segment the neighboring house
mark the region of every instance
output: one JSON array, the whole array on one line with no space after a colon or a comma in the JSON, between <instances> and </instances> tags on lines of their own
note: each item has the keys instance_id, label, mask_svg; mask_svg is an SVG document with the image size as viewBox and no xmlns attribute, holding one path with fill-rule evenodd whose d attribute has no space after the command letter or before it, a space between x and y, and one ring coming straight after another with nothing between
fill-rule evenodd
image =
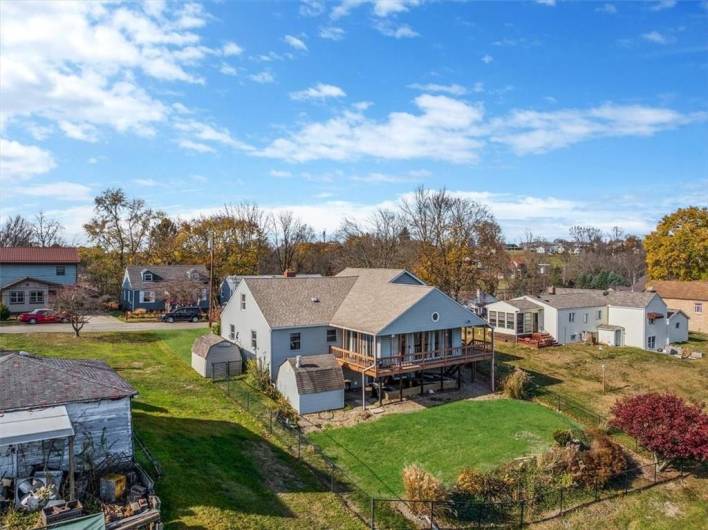
<instances>
[{"instance_id":1,"label":"neighboring house","mask_svg":"<svg viewBox=\"0 0 708 530\"><path fill-rule=\"evenodd\" d=\"M133 453L131 410L131 399L137 391L104 362L93 360L73 360L41 357L23 352L0 352L0 477L13 478L30 476L33 469L68 470L72 464L78 472L91 465L98 465L108 457L132 459Z\"/></svg>"},{"instance_id":2,"label":"neighboring house","mask_svg":"<svg viewBox=\"0 0 708 530\"><path fill-rule=\"evenodd\" d=\"M71 247L9 247L0 249L0 302L9 308L12 313L18 313L40 308L49 307L53 302L58 290L65 286L77 284L79 257L78 249Z\"/></svg>"},{"instance_id":3,"label":"neighboring house","mask_svg":"<svg viewBox=\"0 0 708 530\"><path fill-rule=\"evenodd\" d=\"M536 296L524 296L488 306L488 320L496 333L508 337L517 337L539 332L550 334L558 343L563 344L584 341L592 336L595 340L614 346L631 346L655 351L664 349L670 340L668 310L661 296L650 292L639 293L627 291L606 291L586 289L562 289L555 293Z\"/></svg>"},{"instance_id":4,"label":"neighboring house","mask_svg":"<svg viewBox=\"0 0 708 530\"><path fill-rule=\"evenodd\" d=\"M670 309L667 311L668 325L669 343L676 343L688 341L688 337L690 324L690 319L682 310Z\"/></svg>"},{"instance_id":5,"label":"neighboring house","mask_svg":"<svg viewBox=\"0 0 708 530\"><path fill-rule=\"evenodd\" d=\"M282 275L232 275L224 278L219 287L219 300L222 306L226 305L241 280L247 278L280 278ZM287 270L281 277L294 278L321 277L321 274L298 274Z\"/></svg>"},{"instance_id":6,"label":"neighboring house","mask_svg":"<svg viewBox=\"0 0 708 530\"><path fill-rule=\"evenodd\" d=\"M463 304L473 311L474 313L483 318L486 316L486 306L490 304L498 301L496 297L490 294L483 292L479 289L477 289L475 294L466 296L462 295Z\"/></svg>"},{"instance_id":7,"label":"neighboring house","mask_svg":"<svg viewBox=\"0 0 708 530\"><path fill-rule=\"evenodd\" d=\"M327 410L340 409L344 407L344 397L345 383L342 370L334 356L329 354L289 357L279 368L276 387L279 391L299 414L305 414Z\"/></svg>"},{"instance_id":8,"label":"neighboring house","mask_svg":"<svg viewBox=\"0 0 708 530\"><path fill-rule=\"evenodd\" d=\"M233 343L219 336L212 333L208 333L196 338L192 346L192 358L191 362L192 368L204 377L216 379L223 379L242 374L242 361L239 347Z\"/></svg>"},{"instance_id":9,"label":"neighboring house","mask_svg":"<svg viewBox=\"0 0 708 530\"><path fill-rule=\"evenodd\" d=\"M708 281L670 281L646 280L645 287L647 291L655 291L666 301L667 305L673 309L683 311L685 315L689 317L689 331L704 333L708 334Z\"/></svg>"},{"instance_id":10,"label":"neighboring house","mask_svg":"<svg viewBox=\"0 0 708 530\"><path fill-rule=\"evenodd\" d=\"M208 271L204 265L129 265L125 271L122 285L121 302L121 309L128 310L144 309L151 311L160 311L166 309L168 305L194 305L206 310L208 306ZM188 290L191 294L189 301L176 302L169 290L178 291Z\"/></svg>"},{"instance_id":11,"label":"neighboring house","mask_svg":"<svg viewBox=\"0 0 708 530\"><path fill-rule=\"evenodd\" d=\"M240 282L221 315L221 332L223 337L238 344L246 356L256 359L275 382L280 367L288 358L321 354L331 352L344 370L345 379L372 378L379 381L383 378L425 371L430 368L456 370L462 365L493 358L491 340L473 339L470 330L475 327L487 328L486 323L471 311L435 288L427 285L407 271L400 269L348 269L333 277L297 278L245 278Z\"/></svg>"}]
</instances>

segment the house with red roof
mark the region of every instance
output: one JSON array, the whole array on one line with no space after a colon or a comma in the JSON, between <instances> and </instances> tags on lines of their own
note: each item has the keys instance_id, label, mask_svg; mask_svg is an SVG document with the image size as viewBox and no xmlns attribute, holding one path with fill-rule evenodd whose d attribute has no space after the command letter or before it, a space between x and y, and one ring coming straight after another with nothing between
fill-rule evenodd
<instances>
[{"instance_id":1,"label":"house with red roof","mask_svg":"<svg viewBox=\"0 0 708 530\"><path fill-rule=\"evenodd\" d=\"M74 247L0 247L0 302L9 308L13 314L50 306L58 290L65 286L77 284L78 266L80 261L78 249Z\"/></svg>"}]
</instances>

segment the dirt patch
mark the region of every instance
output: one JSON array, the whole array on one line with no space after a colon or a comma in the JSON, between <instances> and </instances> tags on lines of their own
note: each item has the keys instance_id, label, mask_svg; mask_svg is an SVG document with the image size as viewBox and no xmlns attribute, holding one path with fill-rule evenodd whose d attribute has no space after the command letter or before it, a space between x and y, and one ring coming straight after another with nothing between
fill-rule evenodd
<instances>
[{"instance_id":1,"label":"dirt patch","mask_svg":"<svg viewBox=\"0 0 708 530\"><path fill-rule=\"evenodd\" d=\"M670 501L665 501L663 507L663 512L667 517L676 518L680 517L683 513L678 505Z\"/></svg>"},{"instance_id":2,"label":"dirt patch","mask_svg":"<svg viewBox=\"0 0 708 530\"><path fill-rule=\"evenodd\" d=\"M285 463L281 459L270 446L265 443L257 442L252 444L248 451L257 463L264 481L270 489L276 492L280 492L301 491L304 487L304 483L300 481L291 468Z\"/></svg>"}]
</instances>

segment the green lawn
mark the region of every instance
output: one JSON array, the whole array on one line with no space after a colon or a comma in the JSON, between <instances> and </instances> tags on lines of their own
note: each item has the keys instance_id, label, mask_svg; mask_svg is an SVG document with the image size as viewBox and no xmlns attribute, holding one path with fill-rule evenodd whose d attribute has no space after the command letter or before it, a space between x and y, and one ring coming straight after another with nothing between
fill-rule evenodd
<instances>
[{"instance_id":1,"label":"green lawn","mask_svg":"<svg viewBox=\"0 0 708 530\"><path fill-rule=\"evenodd\" d=\"M462 401L441 405L417 412L388 415L380 419L352 427L332 429L312 434L312 438L353 475L364 489L382 496L402 495L401 471L407 464L418 463L450 485L454 482L460 470L467 466L482 470L490 469L517 457L541 452L552 443L552 433L556 430L574 426L571 421L547 408L533 403L506 399Z\"/></svg>"},{"instance_id":2,"label":"green lawn","mask_svg":"<svg viewBox=\"0 0 708 530\"><path fill-rule=\"evenodd\" d=\"M43 355L103 359L135 386L140 393L133 403L134 428L163 466L164 476L158 484L158 493L163 502L163 519L171 529L207 529L212 530L270 528L361 528L360 524L346 512L336 497L326 491L304 465L292 458L264 433L261 427L232 404L216 386L198 376L189 366L189 348L194 338L206 330L201 329L160 332L139 332L104 334L87 334L78 340L69 334L0 335L0 349L20 349Z\"/></svg>"}]
</instances>

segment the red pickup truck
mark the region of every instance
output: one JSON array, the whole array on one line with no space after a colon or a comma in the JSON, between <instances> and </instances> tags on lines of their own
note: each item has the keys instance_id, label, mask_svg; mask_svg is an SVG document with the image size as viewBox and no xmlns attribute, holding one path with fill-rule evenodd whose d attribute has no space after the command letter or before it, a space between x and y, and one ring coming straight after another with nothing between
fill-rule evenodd
<instances>
[{"instance_id":1,"label":"red pickup truck","mask_svg":"<svg viewBox=\"0 0 708 530\"><path fill-rule=\"evenodd\" d=\"M36 309L32 311L20 314L18 318L19 321L31 324L68 322L67 321L66 317L50 309Z\"/></svg>"}]
</instances>

